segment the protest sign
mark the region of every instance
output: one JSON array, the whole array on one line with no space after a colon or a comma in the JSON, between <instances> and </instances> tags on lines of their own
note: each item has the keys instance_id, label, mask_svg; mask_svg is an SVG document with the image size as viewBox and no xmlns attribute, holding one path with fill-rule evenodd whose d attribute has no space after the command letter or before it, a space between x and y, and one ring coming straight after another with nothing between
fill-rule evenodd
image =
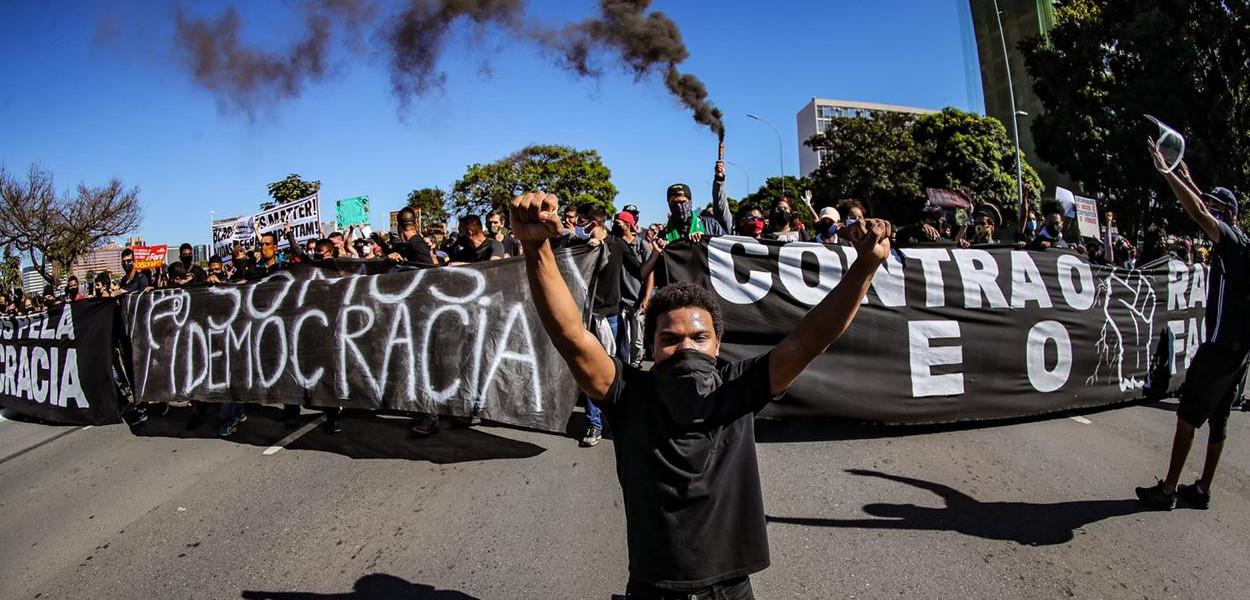
<instances>
[{"instance_id":1,"label":"protest sign","mask_svg":"<svg viewBox=\"0 0 1250 600\"><path fill-rule=\"evenodd\" d=\"M279 247L286 247L287 241L283 232L285 224L289 222L297 242L301 244L311 239L317 239L321 237L319 192L296 201L279 205L271 209L252 215L251 222L255 235L266 233L277 233Z\"/></svg>"},{"instance_id":2,"label":"protest sign","mask_svg":"<svg viewBox=\"0 0 1250 600\"><path fill-rule=\"evenodd\" d=\"M353 226L367 226L369 223L369 203L367 195L349 198L341 199L336 202L336 220L339 227L347 228Z\"/></svg>"},{"instance_id":3,"label":"protest sign","mask_svg":"<svg viewBox=\"0 0 1250 600\"><path fill-rule=\"evenodd\" d=\"M162 244L148 247L138 246L131 248L134 260L134 268L139 270L158 269L162 269L166 266L167 252L167 245Z\"/></svg>"},{"instance_id":4,"label":"protest sign","mask_svg":"<svg viewBox=\"0 0 1250 600\"><path fill-rule=\"evenodd\" d=\"M0 316L0 406L34 417L60 423L91 424L117 423L121 421L116 390L112 380L113 336L117 305L114 300L87 300L53 307L44 312L25 316Z\"/></svg>"},{"instance_id":5,"label":"protest sign","mask_svg":"<svg viewBox=\"0 0 1250 600\"><path fill-rule=\"evenodd\" d=\"M456 267L416 269L373 275L343 275L386 265L368 261L341 261L345 271L303 265L242 286L162 289L129 297L126 325L132 341L136 396L142 402L167 402L175 399L217 402L289 403L479 416L488 420L551 431L563 431L577 397L577 384L547 336L530 298L523 259L513 259ZM577 303L584 306L588 287L600 250L558 253L558 263Z\"/></svg>"},{"instance_id":6,"label":"protest sign","mask_svg":"<svg viewBox=\"0 0 1250 600\"><path fill-rule=\"evenodd\" d=\"M1097 203L1094 199L1073 195L1077 221L1080 235L1083 237L1098 238L1100 233L1099 224L1099 216L1097 210Z\"/></svg>"},{"instance_id":7,"label":"protest sign","mask_svg":"<svg viewBox=\"0 0 1250 600\"><path fill-rule=\"evenodd\" d=\"M1016 417L1134 400L1145 392L1177 388L1202 339L1207 273L1205 266L1160 261L1136 271L1091 264L1084 257L1062 251L1030 252L1011 248L967 249L919 247L900 250L878 269L866 301L849 330L801 374L784 399L766 407L764 415L791 418L838 417L895 423L924 423ZM716 292L724 309L726 332L720 348L724 359L737 360L765 353L795 328L803 315L832 289L857 257L854 248L810 243L779 244L738 237L716 237L705 245L672 245L663 253L666 281L690 281Z\"/></svg>"},{"instance_id":8,"label":"protest sign","mask_svg":"<svg viewBox=\"0 0 1250 600\"><path fill-rule=\"evenodd\" d=\"M219 256L227 263L231 261L234 244L239 242L246 250L254 247L255 237L252 232L251 217L232 217L213 221L212 226L212 238L213 242L211 252Z\"/></svg>"}]
</instances>

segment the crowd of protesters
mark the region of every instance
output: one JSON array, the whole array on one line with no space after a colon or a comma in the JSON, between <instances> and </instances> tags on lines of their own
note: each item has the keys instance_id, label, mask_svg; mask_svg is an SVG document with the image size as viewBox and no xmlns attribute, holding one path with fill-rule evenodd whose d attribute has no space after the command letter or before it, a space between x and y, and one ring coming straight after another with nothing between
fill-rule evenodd
<instances>
[{"instance_id":1,"label":"crowd of protesters","mask_svg":"<svg viewBox=\"0 0 1250 600\"><path fill-rule=\"evenodd\" d=\"M562 206L564 236L553 243L556 247L604 246L606 258L594 282L590 326L609 354L634 367L644 362L643 321L655 287L655 264L668 245L683 240L697 242L711 236L734 235L764 240L849 245L838 233L871 216L867 205L851 198L816 210L808 194L803 201L815 220L807 223L785 196L769 207L742 200L732 212L724 187L725 163L716 162L710 204L698 211L689 185L677 182L666 189L668 221L641 226L638 206L630 204L613 216L600 204L592 202ZM76 276L68 276L60 293L48 284L41 295L23 294L20 289L0 296L0 308L9 316L36 313L58 304L172 287L236 285L260 279L297 264L348 258L362 272L368 272L361 262L375 261L423 267L469 264L522 256L522 244L509 232L507 211L461 217L454 232L440 222L422 225L418 211L406 207L397 214L397 229L388 235L366 234L356 227L299 243L288 224L282 233L268 232L258 235L253 249L236 243L229 257L211 255L205 268L195 263L191 244L180 245L177 260L164 268L136 269L132 250L122 250L122 276L115 282L108 272L95 274L84 288ZM1029 210L1014 231L1004 233L1001 213L990 205L958 210L926 204L916 222L891 231L895 247L947 245L953 247L1004 245L1038 251L1061 249L1087 256L1091 262L1131 268L1168 255L1189 264L1210 262L1213 247L1209 241L1169 233L1166 221L1149 226L1138 244L1118 230L1114 214L1104 213L1098 239L1075 236L1074 218L1054 203L1040 213ZM226 438L247 418L242 403L231 403L220 406L218 433ZM584 396L588 425L580 443L593 447L601 439L604 424L596 403ZM439 432L439 416L420 412L412 418L411 432L424 436ZM196 402L187 428L199 428L208 415L209 407ZM326 430L338 433L338 409L326 409ZM283 420L293 426L300 412L298 404L284 407ZM475 410L468 423L480 420ZM147 418L139 406L139 419Z\"/></svg>"}]
</instances>

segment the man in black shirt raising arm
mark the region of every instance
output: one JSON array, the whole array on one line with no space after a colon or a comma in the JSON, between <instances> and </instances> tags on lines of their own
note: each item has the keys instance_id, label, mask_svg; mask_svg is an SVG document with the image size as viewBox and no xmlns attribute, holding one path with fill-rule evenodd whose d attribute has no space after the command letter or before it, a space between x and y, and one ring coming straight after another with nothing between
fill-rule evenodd
<instances>
[{"instance_id":1,"label":"man in black shirt raising arm","mask_svg":"<svg viewBox=\"0 0 1250 600\"><path fill-rule=\"evenodd\" d=\"M1239 200L1227 188L1216 188L1210 193L1202 193L1190 176L1186 165L1170 171L1152 139L1147 151L1187 213L1209 237L1214 248L1207 285L1205 322L1206 336L1191 362L1179 395L1178 417L1167 476L1154 486L1137 488L1136 493L1143 504L1152 509L1169 510L1175 507L1178 498L1194 508L1207 509L1210 502L1210 486L1221 456L1231 408L1246 371L1250 340L1250 239L1237 226ZM1206 423L1210 425L1207 450L1201 478L1191 485L1178 485L1197 428Z\"/></svg>"},{"instance_id":2,"label":"man in black shirt raising arm","mask_svg":"<svg viewBox=\"0 0 1250 600\"><path fill-rule=\"evenodd\" d=\"M648 306L644 334L656 361L650 372L631 367L610 356L592 333L582 327L581 314L561 276L548 240L562 234L555 195L533 192L512 200L512 231L522 243L533 298L544 327L583 391L602 404L615 431L617 470L626 512L630 578L627 590L630 599L705 598L752 599L749 575L769 566L764 511L754 444L753 415L786 390L802 371L849 327L876 271L889 253L889 223L873 219L858 222L847 235L856 243L858 258L835 288L805 316L796 329L767 354L731 364L717 360L724 328L720 305L710 290L682 282L661 289Z\"/></svg>"}]
</instances>

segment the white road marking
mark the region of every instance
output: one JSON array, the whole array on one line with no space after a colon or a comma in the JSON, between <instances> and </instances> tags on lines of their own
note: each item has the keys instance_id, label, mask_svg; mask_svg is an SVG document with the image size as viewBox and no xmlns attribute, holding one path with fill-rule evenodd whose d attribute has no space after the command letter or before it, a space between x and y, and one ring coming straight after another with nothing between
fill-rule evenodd
<instances>
[{"instance_id":1,"label":"white road marking","mask_svg":"<svg viewBox=\"0 0 1250 600\"><path fill-rule=\"evenodd\" d=\"M320 424L325 421L325 414L322 415L282 439L272 446L263 451L263 455L267 456L275 454L283 449L292 442L310 431Z\"/></svg>"},{"instance_id":2,"label":"white road marking","mask_svg":"<svg viewBox=\"0 0 1250 600\"><path fill-rule=\"evenodd\" d=\"M1069 418L1078 423L1087 425L1092 423L1092 421L1082 416L1073 416Z\"/></svg>"}]
</instances>

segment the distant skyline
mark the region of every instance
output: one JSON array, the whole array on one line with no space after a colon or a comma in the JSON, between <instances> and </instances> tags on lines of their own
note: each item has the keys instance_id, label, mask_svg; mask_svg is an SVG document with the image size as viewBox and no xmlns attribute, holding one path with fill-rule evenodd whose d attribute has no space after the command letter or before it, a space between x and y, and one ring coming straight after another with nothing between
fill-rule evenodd
<instances>
[{"instance_id":1,"label":"distant skyline","mask_svg":"<svg viewBox=\"0 0 1250 600\"><path fill-rule=\"evenodd\" d=\"M414 100L402 113L392 92L384 57L373 38L355 52L336 46L326 78L308 83L299 97L273 100L251 115L227 106L194 82L175 49L173 5L142 0L105 3L54 0L0 4L0 131L0 166L20 177L33 162L53 172L60 190L82 183L100 186L113 177L140 189L145 221L134 234L153 244L208 243L210 218L251 214L268 198L264 186L293 172L322 182L322 220L332 220L335 199L368 194L375 229L385 229L388 211L401 207L408 192L421 187L450 188L470 164L494 161L530 144L554 143L599 151L618 188L617 207L637 203L646 223L665 220L664 189L674 181L688 182L700 204L708 202L717 139L668 94L657 76L639 80L610 64L600 79L580 79L556 66L543 52L491 27L479 35L457 22L437 67L445 76L444 86ZM781 133L786 174L798 175L797 111L815 97L983 112L975 44L971 42L967 1L928 1L747 3L723 2L714 9L685 2L657 1L653 7L677 21L691 56L680 67L704 80L712 102L725 112L727 159L741 166L728 168L728 190L734 198L748 193L779 172L777 138L772 129L745 116L750 112L771 121ZM239 35L246 44L284 46L299 33L263 27L297 18L296 3L205 3L183 4L189 15L214 16L235 5L245 25ZM528 16L557 26L592 14L594 1L569 9L572 3L531 2Z\"/></svg>"}]
</instances>

